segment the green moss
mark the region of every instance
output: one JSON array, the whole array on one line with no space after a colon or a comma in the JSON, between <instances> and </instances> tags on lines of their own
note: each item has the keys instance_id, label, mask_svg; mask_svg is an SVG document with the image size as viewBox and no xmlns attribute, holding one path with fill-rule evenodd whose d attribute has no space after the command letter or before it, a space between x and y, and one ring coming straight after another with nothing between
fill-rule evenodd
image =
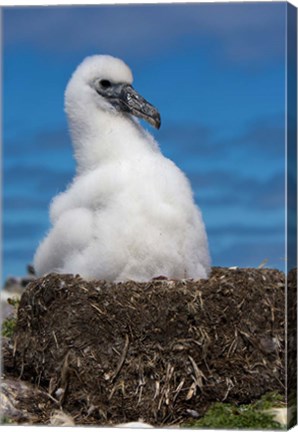
<instances>
[{"instance_id":1,"label":"green moss","mask_svg":"<svg viewBox=\"0 0 298 432\"><path fill-rule=\"evenodd\" d=\"M2 336L5 337L11 338L13 335L16 324L16 318L14 317L9 317L5 319L2 324Z\"/></svg>"},{"instance_id":2,"label":"green moss","mask_svg":"<svg viewBox=\"0 0 298 432\"><path fill-rule=\"evenodd\" d=\"M255 403L248 405L242 405L238 406L227 403L214 403L201 419L191 421L182 425L182 427L205 428L238 429L284 429L278 422L274 421L273 416L262 411L275 407L283 406L283 397L276 393L268 393Z\"/></svg>"},{"instance_id":3,"label":"green moss","mask_svg":"<svg viewBox=\"0 0 298 432\"><path fill-rule=\"evenodd\" d=\"M20 300L20 298L18 297L11 297L13 298L8 298L7 300L8 304L9 304L15 309L15 313L16 312L19 306Z\"/></svg>"},{"instance_id":4,"label":"green moss","mask_svg":"<svg viewBox=\"0 0 298 432\"><path fill-rule=\"evenodd\" d=\"M10 425L14 422L6 416L4 416L0 415L0 425Z\"/></svg>"},{"instance_id":5,"label":"green moss","mask_svg":"<svg viewBox=\"0 0 298 432\"><path fill-rule=\"evenodd\" d=\"M8 317L3 321L2 326L1 333L3 337L6 337L11 338L13 335L16 324L16 316L18 307L20 302L19 298L10 298L6 301L14 308L14 311L12 315Z\"/></svg>"},{"instance_id":6,"label":"green moss","mask_svg":"<svg viewBox=\"0 0 298 432\"><path fill-rule=\"evenodd\" d=\"M264 395L257 401L250 405L248 406L252 406L254 409L261 410L265 410L273 408L282 407L285 405L285 399L283 396L276 392L269 392Z\"/></svg>"}]
</instances>

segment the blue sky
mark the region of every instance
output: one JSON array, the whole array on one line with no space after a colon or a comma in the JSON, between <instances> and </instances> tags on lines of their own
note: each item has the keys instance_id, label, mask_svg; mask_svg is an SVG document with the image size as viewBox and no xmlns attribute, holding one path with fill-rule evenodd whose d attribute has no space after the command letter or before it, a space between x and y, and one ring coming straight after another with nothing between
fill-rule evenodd
<instances>
[{"instance_id":1,"label":"blue sky","mask_svg":"<svg viewBox=\"0 0 298 432\"><path fill-rule=\"evenodd\" d=\"M137 5L124 6L4 8L3 24L4 75L3 96L4 111L3 126L3 167L4 171L3 204L3 276L24 274L27 263L31 262L35 249L49 228L48 207L52 197L64 189L74 175L75 167L63 109L63 96L65 87L72 72L85 56L97 53L116 55L126 61L134 71L134 87L161 112L162 126L159 131L150 130L159 142L162 152L176 163L187 175L191 182L196 200L202 211L207 229L213 265L228 266L258 266L263 259L268 259L268 266L284 269L284 254L285 98L285 37L286 3L260 3Z\"/></svg>"}]
</instances>

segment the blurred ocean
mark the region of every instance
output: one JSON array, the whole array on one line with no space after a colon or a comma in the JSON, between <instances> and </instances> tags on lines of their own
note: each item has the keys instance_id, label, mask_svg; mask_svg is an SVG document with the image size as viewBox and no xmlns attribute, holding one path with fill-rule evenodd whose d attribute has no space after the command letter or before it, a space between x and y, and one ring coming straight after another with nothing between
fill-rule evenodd
<instances>
[{"instance_id":1,"label":"blurred ocean","mask_svg":"<svg viewBox=\"0 0 298 432\"><path fill-rule=\"evenodd\" d=\"M191 182L196 200L202 211L207 228L213 265L222 266L258 266L264 259L268 259L267 266L285 269L285 193L285 19L286 3L268 3L151 5L80 7L4 8L3 44L4 48L3 123L3 276L24 274L37 246L49 228L48 207L53 196L65 189L75 173L75 166L63 108L63 95L66 84L74 68L87 54L106 53L121 57L131 66L135 77L134 87L160 110L163 125L159 131L150 130L156 137L164 154L173 160L186 174Z\"/></svg>"}]
</instances>

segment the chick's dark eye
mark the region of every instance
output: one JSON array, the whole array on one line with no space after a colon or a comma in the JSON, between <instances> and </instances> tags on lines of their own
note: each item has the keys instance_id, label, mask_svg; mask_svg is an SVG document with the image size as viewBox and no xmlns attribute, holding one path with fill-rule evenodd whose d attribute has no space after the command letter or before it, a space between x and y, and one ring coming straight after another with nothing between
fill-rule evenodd
<instances>
[{"instance_id":1,"label":"chick's dark eye","mask_svg":"<svg viewBox=\"0 0 298 432\"><path fill-rule=\"evenodd\" d=\"M110 87L111 86L111 82L108 80L101 80L100 83L101 87L106 88Z\"/></svg>"}]
</instances>

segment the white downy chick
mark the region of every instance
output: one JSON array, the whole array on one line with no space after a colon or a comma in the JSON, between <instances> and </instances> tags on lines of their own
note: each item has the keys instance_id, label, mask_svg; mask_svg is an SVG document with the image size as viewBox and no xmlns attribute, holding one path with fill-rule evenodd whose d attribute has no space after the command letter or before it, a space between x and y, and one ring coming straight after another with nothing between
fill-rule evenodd
<instances>
[{"instance_id":1,"label":"white downy chick","mask_svg":"<svg viewBox=\"0 0 298 432\"><path fill-rule=\"evenodd\" d=\"M121 60L110 56L97 55L86 58L76 69L67 86L65 94L65 110L68 118L77 166L77 174L67 190L55 197L50 207L51 229L37 250L34 259L34 266L38 276L51 272L79 274L85 279L99 279L117 282L130 280L147 281L162 275L171 279L207 278L210 270L210 263L206 233L200 210L195 205L190 185L186 177L174 163L162 155L155 140L139 123L135 117L141 117L159 129L160 119L158 111L132 88L133 77L130 68Z\"/></svg>"}]
</instances>

